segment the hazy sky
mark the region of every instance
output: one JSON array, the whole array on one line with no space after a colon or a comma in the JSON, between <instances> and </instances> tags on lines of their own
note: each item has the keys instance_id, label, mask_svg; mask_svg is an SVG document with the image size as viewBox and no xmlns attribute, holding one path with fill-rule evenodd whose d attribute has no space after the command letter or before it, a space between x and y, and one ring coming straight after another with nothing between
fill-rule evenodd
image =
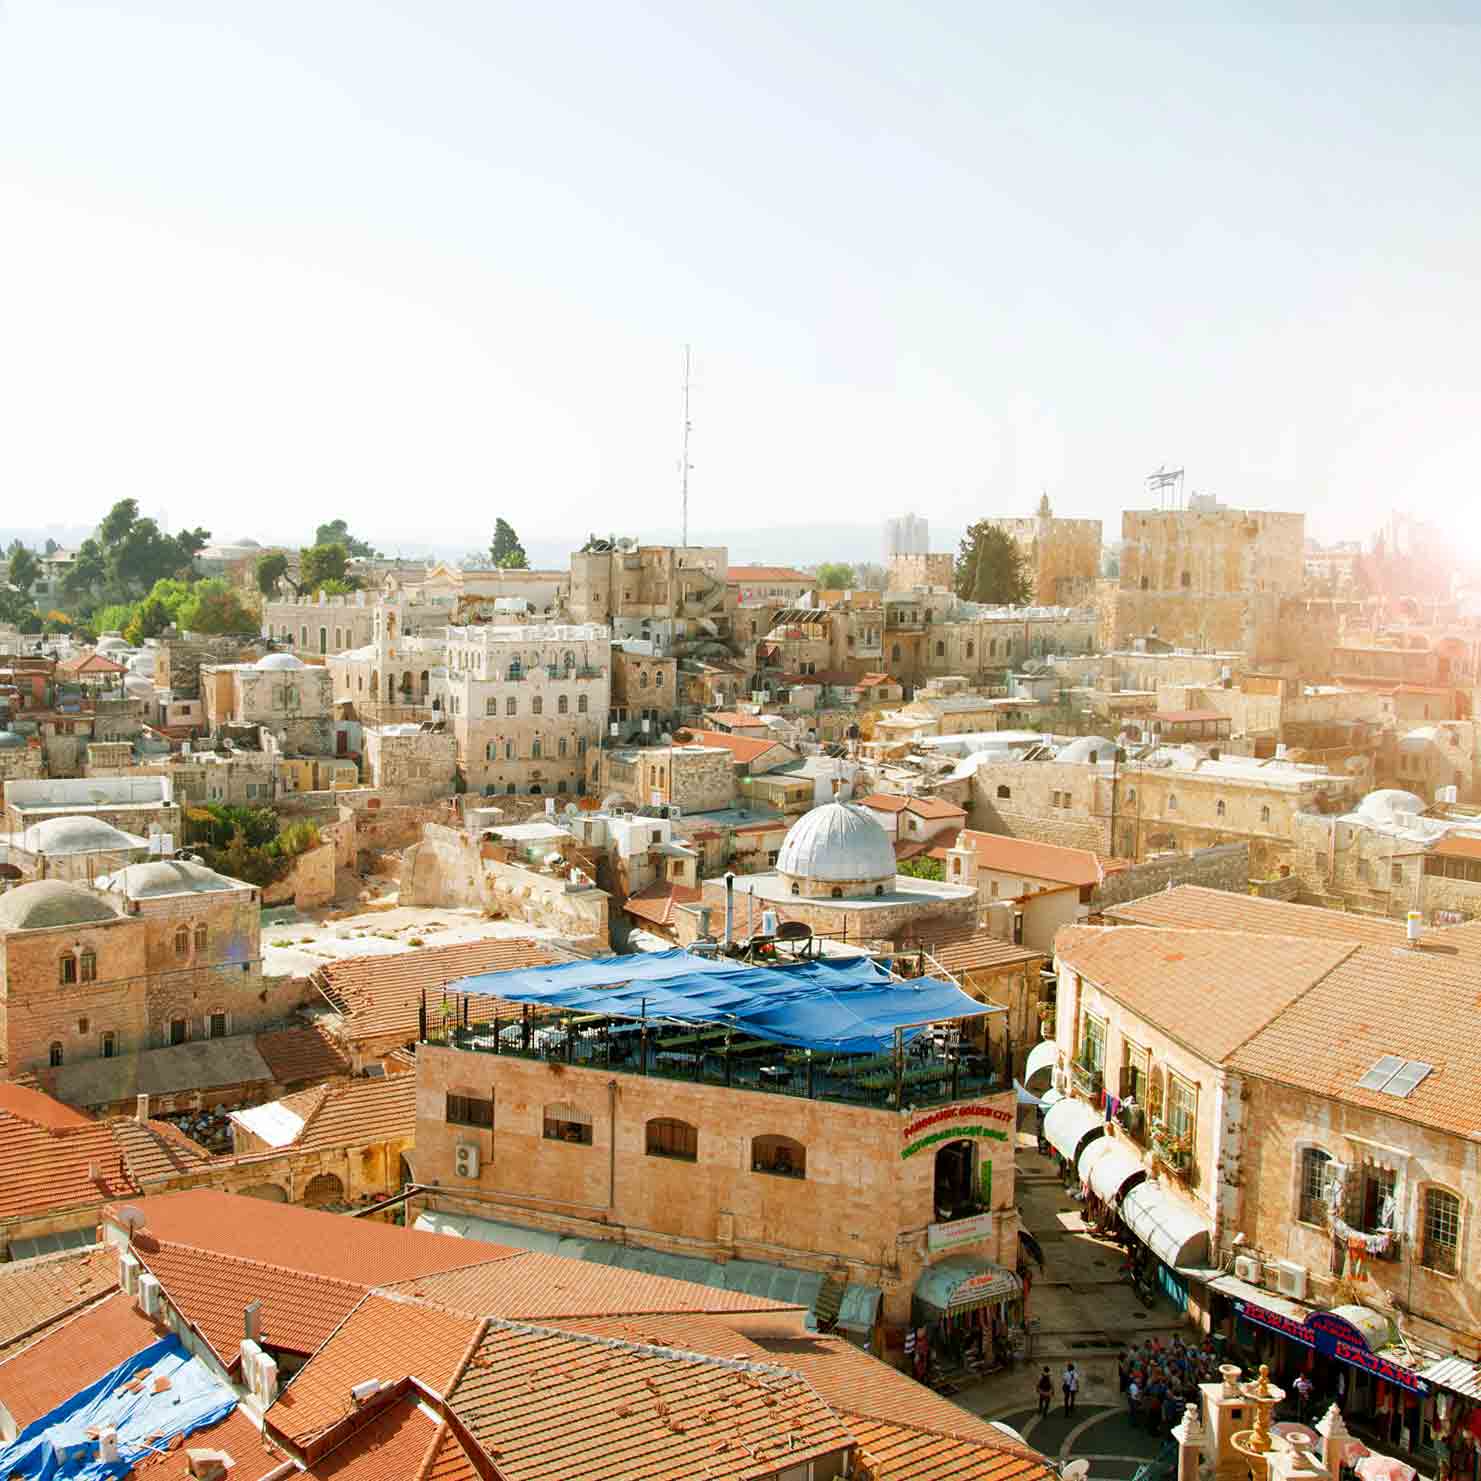
<instances>
[{"instance_id":1,"label":"hazy sky","mask_svg":"<svg viewBox=\"0 0 1481 1481\"><path fill-rule=\"evenodd\" d=\"M1157 464L1186 465L1190 487L1255 507L1308 509L1316 535L1364 534L1385 509L1431 503L1481 537L1481 27L1437 22L1286 23L1277 8L1173 6L1113 26L1006 4L689 0L576 4L246 0L114 5L0 1L0 523L91 522L118 496L217 533L298 538L334 514L384 539L485 537L497 512L534 536L676 524L681 346L695 344L692 528L770 527L785 559L785 526L917 510L943 525L1025 508L1047 487L1060 513L1104 518L1111 537ZM1360 14L1354 3L1299 14Z\"/></svg>"}]
</instances>

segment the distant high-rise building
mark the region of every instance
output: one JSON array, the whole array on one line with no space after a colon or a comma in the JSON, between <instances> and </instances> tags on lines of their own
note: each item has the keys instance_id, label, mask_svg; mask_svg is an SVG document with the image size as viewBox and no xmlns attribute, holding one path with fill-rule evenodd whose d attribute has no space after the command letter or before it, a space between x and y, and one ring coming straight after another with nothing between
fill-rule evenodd
<instances>
[{"instance_id":1,"label":"distant high-rise building","mask_svg":"<svg viewBox=\"0 0 1481 1481\"><path fill-rule=\"evenodd\" d=\"M907 514L886 519L884 533L884 557L886 564L897 555L926 555L929 551L929 520L914 514Z\"/></svg>"}]
</instances>

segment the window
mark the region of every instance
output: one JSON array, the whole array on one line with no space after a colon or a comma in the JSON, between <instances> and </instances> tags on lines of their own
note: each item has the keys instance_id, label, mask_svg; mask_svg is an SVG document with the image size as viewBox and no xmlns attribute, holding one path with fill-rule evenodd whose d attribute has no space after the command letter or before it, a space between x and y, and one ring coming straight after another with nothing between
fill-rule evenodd
<instances>
[{"instance_id":1,"label":"window","mask_svg":"<svg viewBox=\"0 0 1481 1481\"><path fill-rule=\"evenodd\" d=\"M1187 1139L1190 1146L1195 1135L1198 1087L1174 1074L1169 1074L1167 1121L1169 1130L1176 1139Z\"/></svg>"},{"instance_id":2,"label":"window","mask_svg":"<svg viewBox=\"0 0 1481 1481\"><path fill-rule=\"evenodd\" d=\"M1422 1264L1430 1269L1453 1275L1457 1273L1458 1241L1460 1202L1457 1196L1443 1189L1431 1188L1426 1191L1424 1206L1423 1245Z\"/></svg>"},{"instance_id":3,"label":"window","mask_svg":"<svg viewBox=\"0 0 1481 1481\"><path fill-rule=\"evenodd\" d=\"M1011 790L1007 785L999 784L996 789L996 795L998 799L1007 800L1011 799Z\"/></svg>"},{"instance_id":4,"label":"window","mask_svg":"<svg viewBox=\"0 0 1481 1481\"><path fill-rule=\"evenodd\" d=\"M577 710L578 714L586 714L588 711L588 697L583 694L578 696L577 703Z\"/></svg>"},{"instance_id":5,"label":"window","mask_svg":"<svg viewBox=\"0 0 1481 1481\"><path fill-rule=\"evenodd\" d=\"M1361 1230L1368 1233L1395 1228L1396 1206L1395 1198L1397 1177L1394 1170L1369 1165L1364 1168L1361 1186Z\"/></svg>"},{"instance_id":6,"label":"window","mask_svg":"<svg viewBox=\"0 0 1481 1481\"><path fill-rule=\"evenodd\" d=\"M100 1037L101 1056L105 1059L115 1057L117 1053L117 1038L114 1031L104 1031Z\"/></svg>"},{"instance_id":7,"label":"window","mask_svg":"<svg viewBox=\"0 0 1481 1481\"><path fill-rule=\"evenodd\" d=\"M805 1146L794 1139L780 1135L764 1135L753 1138L751 1146L752 1170L757 1172L800 1179L805 1178L806 1156Z\"/></svg>"},{"instance_id":8,"label":"window","mask_svg":"<svg viewBox=\"0 0 1481 1481\"><path fill-rule=\"evenodd\" d=\"M842 888L837 886L831 887L830 896L831 898L838 899L842 898L843 894Z\"/></svg>"},{"instance_id":9,"label":"window","mask_svg":"<svg viewBox=\"0 0 1481 1481\"><path fill-rule=\"evenodd\" d=\"M1136 801L1136 790L1133 786L1132 788L1128 788L1127 797L1128 804L1134 804Z\"/></svg>"},{"instance_id":10,"label":"window","mask_svg":"<svg viewBox=\"0 0 1481 1481\"><path fill-rule=\"evenodd\" d=\"M63 1066L63 1047L60 1042L52 1041L49 1050L49 1063L51 1067L55 1068Z\"/></svg>"},{"instance_id":11,"label":"window","mask_svg":"<svg viewBox=\"0 0 1481 1481\"><path fill-rule=\"evenodd\" d=\"M203 923L197 923L194 928L194 947L197 952L205 951L207 945L208 935L207 926Z\"/></svg>"},{"instance_id":12,"label":"window","mask_svg":"<svg viewBox=\"0 0 1481 1481\"><path fill-rule=\"evenodd\" d=\"M531 759L539 759L542 754L542 745L541 738L535 737L531 743Z\"/></svg>"},{"instance_id":13,"label":"window","mask_svg":"<svg viewBox=\"0 0 1481 1481\"><path fill-rule=\"evenodd\" d=\"M188 1038L188 1024L186 1019L178 1018L171 1021L169 1025L169 1042L172 1046L184 1044Z\"/></svg>"},{"instance_id":14,"label":"window","mask_svg":"<svg viewBox=\"0 0 1481 1481\"><path fill-rule=\"evenodd\" d=\"M506 740L504 747L505 760L514 760L514 744L512 740Z\"/></svg>"},{"instance_id":15,"label":"window","mask_svg":"<svg viewBox=\"0 0 1481 1481\"><path fill-rule=\"evenodd\" d=\"M899 662L902 655L900 644L893 644L891 651L891 659L895 662Z\"/></svg>"},{"instance_id":16,"label":"window","mask_svg":"<svg viewBox=\"0 0 1481 1481\"><path fill-rule=\"evenodd\" d=\"M176 930L174 936L174 948L177 958L183 959L188 956L190 948L190 933L187 926L181 925Z\"/></svg>"},{"instance_id":17,"label":"window","mask_svg":"<svg viewBox=\"0 0 1481 1481\"><path fill-rule=\"evenodd\" d=\"M1187 589L1191 586L1191 574L1187 571L1182 571L1180 579L1180 584L1182 588Z\"/></svg>"},{"instance_id":18,"label":"window","mask_svg":"<svg viewBox=\"0 0 1481 1481\"><path fill-rule=\"evenodd\" d=\"M1149 1049L1124 1040L1124 1062L1121 1093L1123 1098L1133 1097L1144 1109L1148 1102L1148 1093L1150 1058Z\"/></svg>"},{"instance_id":19,"label":"window","mask_svg":"<svg viewBox=\"0 0 1481 1481\"><path fill-rule=\"evenodd\" d=\"M1176 795L1169 795L1167 804L1168 812L1178 811L1178 801Z\"/></svg>"},{"instance_id":20,"label":"window","mask_svg":"<svg viewBox=\"0 0 1481 1481\"><path fill-rule=\"evenodd\" d=\"M591 1145L593 1139L591 1118L589 1114L580 1108L568 1103L558 1102L544 1107L543 1132L545 1139L580 1145Z\"/></svg>"},{"instance_id":21,"label":"window","mask_svg":"<svg viewBox=\"0 0 1481 1481\"><path fill-rule=\"evenodd\" d=\"M86 1035L89 1028L89 1019L84 1016L78 1020L78 1030L79 1035Z\"/></svg>"},{"instance_id":22,"label":"window","mask_svg":"<svg viewBox=\"0 0 1481 1481\"><path fill-rule=\"evenodd\" d=\"M509 717L514 717L517 713L517 700L512 696L506 699L505 714Z\"/></svg>"},{"instance_id":23,"label":"window","mask_svg":"<svg viewBox=\"0 0 1481 1481\"><path fill-rule=\"evenodd\" d=\"M483 1128L493 1128L493 1105L491 1097L483 1097L467 1091L457 1093L451 1092L446 1093L445 1112L445 1122L449 1124Z\"/></svg>"},{"instance_id":24,"label":"window","mask_svg":"<svg viewBox=\"0 0 1481 1481\"><path fill-rule=\"evenodd\" d=\"M569 697L563 694L558 697L557 704L557 714L564 715L569 712Z\"/></svg>"},{"instance_id":25,"label":"window","mask_svg":"<svg viewBox=\"0 0 1481 1481\"><path fill-rule=\"evenodd\" d=\"M59 969L58 980L61 985L70 985L77 983L78 963L77 957L69 953L59 958Z\"/></svg>"},{"instance_id":26,"label":"window","mask_svg":"<svg viewBox=\"0 0 1481 1481\"><path fill-rule=\"evenodd\" d=\"M693 1162L697 1160L697 1128L683 1121L667 1118L656 1118L647 1122L646 1135L646 1150L648 1155L665 1157Z\"/></svg>"},{"instance_id":27,"label":"window","mask_svg":"<svg viewBox=\"0 0 1481 1481\"><path fill-rule=\"evenodd\" d=\"M209 1038L214 1039L227 1037L228 1031L228 1014L223 1010L217 1009L211 1013L209 1019Z\"/></svg>"},{"instance_id":28,"label":"window","mask_svg":"<svg viewBox=\"0 0 1481 1481\"><path fill-rule=\"evenodd\" d=\"M1221 818L1226 816L1226 805L1224 800L1221 799L1216 802L1216 816Z\"/></svg>"},{"instance_id":29,"label":"window","mask_svg":"<svg viewBox=\"0 0 1481 1481\"><path fill-rule=\"evenodd\" d=\"M1332 1178L1332 1158L1320 1148L1308 1147L1301 1152L1301 1167L1298 1218L1305 1223L1323 1225L1327 1222L1328 1205L1327 1200Z\"/></svg>"},{"instance_id":30,"label":"window","mask_svg":"<svg viewBox=\"0 0 1481 1481\"><path fill-rule=\"evenodd\" d=\"M935 646L935 653L938 658L945 656L945 645L943 641L938 640Z\"/></svg>"},{"instance_id":31,"label":"window","mask_svg":"<svg viewBox=\"0 0 1481 1481\"><path fill-rule=\"evenodd\" d=\"M85 949L79 954L80 974L80 980L84 983L91 983L96 981L97 975L97 965L95 953L89 949Z\"/></svg>"},{"instance_id":32,"label":"window","mask_svg":"<svg viewBox=\"0 0 1481 1481\"><path fill-rule=\"evenodd\" d=\"M1084 1030L1081 1054L1081 1064L1097 1073L1103 1070L1105 1055L1106 1027L1104 1020L1086 1012L1084 1020Z\"/></svg>"},{"instance_id":33,"label":"window","mask_svg":"<svg viewBox=\"0 0 1481 1481\"><path fill-rule=\"evenodd\" d=\"M493 761L497 759L497 750L498 742L492 741L486 745L485 754L486 761Z\"/></svg>"},{"instance_id":34,"label":"window","mask_svg":"<svg viewBox=\"0 0 1481 1481\"><path fill-rule=\"evenodd\" d=\"M791 884L790 891L793 896L800 896L800 885L795 882Z\"/></svg>"},{"instance_id":35,"label":"window","mask_svg":"<svg viewBox=\"0 0 1481 1481\"><path fill-rule=\"evenodd\" d=\"M965 645L965 654L966 658L970 659L974 657L975 649L974 641L968 640Z\"/></svg>"},{"instance_id":36,"label":"window","mask_svg":"<svg viewBox=\"0 0 1481 1481\"><path fill-rule=\"evenodd\" d=\"M1262 824L1269 824L1271 820L1271 808L1267 805L1261 807L1261 820Z\"/></svg>"},{"instance_id":37,"label":"window","mask_svg":"<svg viewBox=\"0 0 1481 1481\"><path fill-rule=\"evenodd\" d=\"M496 716L498 712L498 702L496 697L491 697L486 700L485 712L486 716Z\"/></svg>"},{"instance_id":38,"label":"window","mask_svg":"<svg viewBox=\"0 0 1481 1481\"><path fill-rule=\"evenodd\" d=\"M532 715L538 716L543 714L543 698L539 695L535 695L532 700L531 709Z\"/></svg>"},{"instance_id":39,"label":"window","mask_svg":"<svg viewBox=\"0 0 1481 1481\"><path fill-rule=\"evenodd\" d=\"M1391 865L1390 881L1392 886L1402 886L1404 879L1404 874L1402 865L1396 863Z\"/></svg>"}]
</instances>

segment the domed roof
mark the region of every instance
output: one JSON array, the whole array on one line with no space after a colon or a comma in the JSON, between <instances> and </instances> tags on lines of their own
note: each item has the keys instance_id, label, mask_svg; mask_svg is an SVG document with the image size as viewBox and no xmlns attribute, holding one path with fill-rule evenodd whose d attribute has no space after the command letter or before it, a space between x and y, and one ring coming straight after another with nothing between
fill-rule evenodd
<instances>
[{"instance_id":1,"label":"domed roof","mask_svg":"<svg viewBox=\"0 0 1481 1481\"><path fill-rule=\"evenodd\" d=\"M0 929L23 930L112 921L117 918L114 910L94 893L84 888L58 880L39 880L19 886L0 896Z\"/></svg>"},{"instance_id":2,"label":"domed roof","mask_svg":"<svg viewBox=\"0 0 1481 1481\"><path fill-rule=\"evenodd\" d=\"M0 750L21 749L27 744L25 737L7 729L0 729Z\"/></svg>"},{"instance_id":3,"label":"domed roof","mask_svg":"<svg viewBox=\"0 0 1481 1481\"><path fill-rule=\"evenodd\" d=\"M126 694L146 696L152 695L154 688L153 680L143 674L131 673L124 678L123 685Z\"/></svg>"},{"instance_id":4,"label":"domed roof","mask_svg":"<svg viewBox=\"0 0 1481 1481\"><path fill-rule=\"evenodd\" d=\"M43 820L26 829L22 837L22 848L29 853L63 854L128 850L142 847L138 840L96 817L80 816L67 816Z\"/></svg>"},{"instance_id":5,"label":"domed roof","mask_svg":"<svg viewBox=\"0 0 1481 1481\"><path fill-rule=\"evenodd\" d=\"M1418 815L1424 810L1425 804L1421 798L1412 793L1397 789L1381 789L1370 793L1363 799L1356 810L1358 815L1376 823L1390 823L1404 816Z\"/></svg>"},{"instance_id":6,"label":"domed roof","mask_svg":"<svg viewBox=\"0 0 1481 1481\"><path fill-rule=\"evenodd\" d=\"M1071 764L1091 764L1093 754L1096 760L1108 762L1113 759L1116 748L1114 742L1103 736L1080 736L1061 747L1054 757L1055 761Z\"/></svg>"},{"instance_id":7,"label":"domed roof","mask_svg":"<svg viewBox=\"0 0 1481 1481\"><path fill-rule=\"evenodd\" d=\"M776 868L779 873L814 880L836 882L893 879L897 871L894 850L883 827L866 812L855 806L835 801L824 804L803 815L788 831L779 853Z\"/></svg>"},{"instance_id":8,"label":"domed roof","mask_svg":"<svg viewBox=\"0 0 1481 1481\"><path fill-rule=\"evenodd\" d=\"M254 668L258 670L299 670L305 668L305 664L294 655L286 653L269 653L255 663Z\"/></svg>"},{"instance_id":9,"label":"domed roof","mask_svg":"<svg viewBox=\"0 0 1481 1481\"><path fill-rule=\"evenodd\" d=\"M182 860L155 860L126 866L99 880L99 885L103 888L121 893L132 899L141 899L173 895L217 892L245 888L241 883L219 874L202 865Z\"/></svg>"}]
</instances>

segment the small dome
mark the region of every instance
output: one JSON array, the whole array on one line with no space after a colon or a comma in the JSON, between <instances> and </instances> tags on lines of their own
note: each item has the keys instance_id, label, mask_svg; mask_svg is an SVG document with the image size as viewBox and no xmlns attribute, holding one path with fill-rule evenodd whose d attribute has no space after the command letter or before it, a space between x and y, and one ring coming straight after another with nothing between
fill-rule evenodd
<instances>
[{"instance_id":1,"label":"small dome","mask_svg":"<svg viewBox=\"0 0 1481 1481\"><path fill-rule=\"evenodd\" d=\"M27 743L25 737L7 729L0 729L0 750L11 750L24 748Z\"/></svg>"},{"instance_id":2,"label":"small dome","mask_svg":"<svg viewBox=\"0 0 1481 1481\"><path fill-rule=\"evenodd\" d=\"M787 831L776 864L777 872L804 880L841 882L893 880L897 871L894 850L884 828L860 807L832 801L805 814Z\"/></svg>"},{"instance_id":3,"label":"small dome","mask_svg":"<svg viewBox=\"0 0 1481 1481\"><path fill-rule=\"evenodd\" d=\"M85 816L55 817L32 825L22 835L22 848L28 853L67 854L107 851L125 851L141 847L138 841L98 818Z\"/></svg>"},{"instance_id":4,"label":"small dome","mask_svg":"<svg viewBox=\"0 0 1481 1481\"><path fill-rule=\"evenodd\" d=\"M153 680L143 674L129 674L124 678L123 685L126 694L144 697L152 695L154 690Z\"/></svg>"},{"instance_id":5,"label":"small dome","mask_svg":"<svg viewBox=\"0 0 1481 1481\"><path fill-rule=\"evenodd\" d=\"M258 670L300 670L306 667L304 663L294 655L286 653L269 653L255 663L254 668Z\"/></svg>"},{"instance_id":6,"label":"small dome","mask_svg":"<svg viewBox=\"0 0 1481 1481\"><path fill-rule=\"evenodd\" d=\"M1421 798L1412 793L1397 789L1380 789L1368 794L1356 809L1357 815L1375 823L1385 824L1394 822L1405 816L1415 816L1423 812L1425 804Z\"/></svg>"},{"instance_id":7,"label":"small dome","mask_svg":"<svg viewBox=\"0 0 1481 1481\"><path fill-rule=\"evenodd\" d=\"M1114 742L1104 737L1092 736L1077 737L1059 749L1054 758L1058 762L1069 764L1091 764L1093 754L1097 761L1108 762L1114 758L1116 747Z\"/></svg>"},{"instance_id":8,"label":"small dome","mask_svg":"<svg viewBox=\"0 0 1481 1481\"><path fill-rule=\"evenodd\" d=\"M100 887L121 893L132 900L183 894L211 893L246 888L242 883L219 874L202 865L180 860L156 860L126 866L99 880Z\"/></svg>"},{"instance_id":9,"label":"small dome","mask_svg":"<svg viewBox=\"0 0 1481 1481\"><path fill-rule=\"evenodd\" d=\"M87 889L58 880L39 880L19 886L0 896L0 930L27 930L112 921L117 918L109 904Z\"/></svg>"}]
</instances>

